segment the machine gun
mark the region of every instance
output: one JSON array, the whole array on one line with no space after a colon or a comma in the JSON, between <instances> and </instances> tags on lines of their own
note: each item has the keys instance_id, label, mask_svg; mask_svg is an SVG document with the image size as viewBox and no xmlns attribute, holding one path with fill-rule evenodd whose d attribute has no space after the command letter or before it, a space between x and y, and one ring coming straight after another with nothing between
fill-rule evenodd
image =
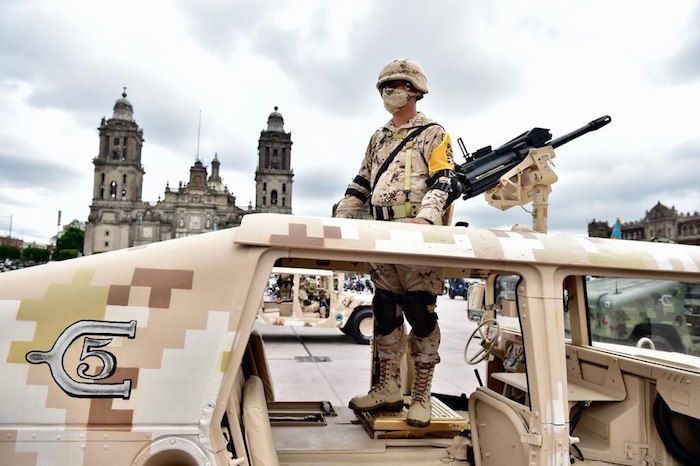
<instances>
[{"instance_id":1,"label":"machine gun","mask_svg":"<svg viewBox=\"0 0 700 466\"><path fill-rule=\"evenodd\" d=\"M495 150L488 146L478 150L470 155L466 150L462 139L458 138L458 143L465 157L465 163L456 166L455 171L461 183L463 199L467 199L485 192L487 201L493 206L505 210L516 205L524 205L533 201L533 227L535 231L546 232L548 194L552 191L550 185L558 180L550 162L555 156L554 149L589 132L594 131L608 124L612 119L608 116L604 116L590 122L586 125L553 140L549 129L535 128L518 136Z\"/></svg>"}]
</instances>

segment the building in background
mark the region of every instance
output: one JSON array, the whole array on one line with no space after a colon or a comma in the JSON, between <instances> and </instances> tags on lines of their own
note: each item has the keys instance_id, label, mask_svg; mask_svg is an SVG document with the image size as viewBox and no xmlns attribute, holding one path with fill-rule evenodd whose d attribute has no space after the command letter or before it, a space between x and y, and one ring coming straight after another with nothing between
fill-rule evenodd
<instances>
[{"instance_id":1,"label":"building in background","mask_svg":"<svg viewBox=\"0 0 700 466\"><path fill-rule=\"evenodd\" d=\"M293 172L291 168L291 134L284 131L284 121L282 115L277 111L279 107L274 107L274 112L269 115L267 130L262 131L259 139L258 150L258 166L255 174L256 188L256 197L255 212L260 212L292 214L292 184Z\"/></svg>"},{"instance_id":2,"label":"building in background","mask_svg":"<svg viewBox=\"0 0 700 466\"><path fill-rule=\"evenodd\" d=\"M14 247L20 249L23 247L24 243L25 242L21 239L8 236L0 236L0 246L7 246Z\"/></svg>"},{"instance_id":3,"label":"building in background","mask_svg":"<svg viewBox=\"0 0 700 466\"><path fill-rule=\"evenodd\" d=\"M678 213L674 207L667 207L659 202L646 213L643 219L629 222L622 222L621 227L621 238L628 240L659 241L668 240L683 244L700 245L700 214L696 211L692 213ZM612 228L607 222L594 220L588 224L588 237L604 237L609 238L612 232Z\"/></svg>"},{"instance_id":4,"label":"building in background","mask_svg":"<svg viewBox=\"0 0 700 466\"><path fill-rule=\"evenodd\" d=\"M249 204L247 208L236 207L236 197L228 189L220 175L220 162L216 153L211 162L211 173L198 157L190 168L189 181L172 188L167 182L163 197L152 203L142 201L144 170L142 163L143 131L134 120L132 108L125 91L115 104L112 119L102 119L99 129L99 154L93 159L94 169L93 198L85 231L84 255L104 252L197 234L240 225L243 215L254 212L267 212L292 213L291 133L284 132L282 115L275 110L269 117L267 130L261 132L259 143L259 165L255 175L256 187L256 210Z\"/></svg>"}]
</instances>

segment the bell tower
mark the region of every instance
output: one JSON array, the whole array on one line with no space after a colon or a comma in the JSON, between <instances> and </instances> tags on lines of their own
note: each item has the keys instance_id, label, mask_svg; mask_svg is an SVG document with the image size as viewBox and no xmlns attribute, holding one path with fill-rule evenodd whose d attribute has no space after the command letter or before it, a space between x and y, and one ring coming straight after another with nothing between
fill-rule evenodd
<instances>
[{"instance_id":1,"label":"bell tower","mask_svg":"<svg viewBox=\"0 0 700 466\"><path fill-rule=\"evenodd\" d=\"M284 121L282 116L278 111L278 107L274 107L274 111L269 116L266 130L261 131L258 148L258 166L255 173L256 189L256 195L255 212L279 213L292 214L292 184L293 172L291 168L291 133L284 132Z\"/></svg>"},{"instance_id":2,"label":"bell tower","mask_svg":"<svg viewBox=\"0 0 700 466\"><path fill-rule=\"evenodd\" d=\"M103 117L99 129L99 155L93 160L95 166L94 179L93 203L108 203L141 202L144 169L141 163L141 153L143 141L143 130L139 128L133 117L133 108L127 97L125 87L122 96L115 103L113 117L107 120Z\"/></svg>"},{"instance_id":3,"label":"bell tower","mask_svg":"<svg viewBox=\"0 0 700 466\"><path fill-rule=\"evenodd\" d=\"M133 105L127 100L126 87L120 97L114 104L112 118L108 119L102 118L99 128L99 153L93 160L94 168L93 197L85 235L84 253L88 254L124 248L132 245L129 216L130 211L141 206L144 169L141 163L141 154L143 142L143 130L139 128L133 117Z\"/></svg>"}]
</instances>

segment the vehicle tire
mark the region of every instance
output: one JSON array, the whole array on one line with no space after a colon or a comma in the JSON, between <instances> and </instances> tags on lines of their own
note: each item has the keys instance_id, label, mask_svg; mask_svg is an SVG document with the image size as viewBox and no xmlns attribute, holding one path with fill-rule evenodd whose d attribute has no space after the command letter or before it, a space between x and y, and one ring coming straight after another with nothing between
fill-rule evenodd
<instances>
[{"instance_id":1,"label":"vehicle tire","mask_svg":"<svg viewBox=\"0 0 700 466\"><path fill-rule=\"evenodd\" d=\"M658 335L647 335L647 337L651 339L654 344L656 349L659 350L671 352L674 351L674 348L668 340L664 336Z\"/></svg>"},{"instance_id":2,"label":"vehicle tire","mask_svg":"<svg viewBox=\"0 0 700 466\"><path fill-rule=\"evenodd\" d=\"M663 443L667 450L675 459L684 464L700 464L700 422L699 420L671 410L661 396L657 394L653 406L653 416L656 428Z\"/></svg>"},{"instance_id":3,"label":"vehicle tire","mask_svg":"<svg viewBox=\"0 0 700 466\"><path fill-rule=\"evenodd\" d=\"M454 299L455 297L455 292L453 290L449 290L449 297L450 299Z\"/></svg>"},{"instance_id":4,"label":"vehicle tire","mask_svg":"<svg viewBox=\"0 0 700 466\"><path fill-rule=\"evenodd\" d=\"M374 322L373 321L373 313L371 308L362 308L354 311L346 327L348 329L348 333L358 344L367 345L369 344L373 333Z\"/></svg>"}]
</instances>

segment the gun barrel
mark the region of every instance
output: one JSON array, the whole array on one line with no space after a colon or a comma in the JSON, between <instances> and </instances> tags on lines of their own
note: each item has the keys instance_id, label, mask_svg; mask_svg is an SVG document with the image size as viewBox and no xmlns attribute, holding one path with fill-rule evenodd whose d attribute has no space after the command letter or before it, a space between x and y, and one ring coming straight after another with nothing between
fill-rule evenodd
<instances>
[{"instance_id":1,"label":"gun barrel","mask_svg":"<svg viewBox=\"0 0 700 466\"><path fill-rule=\"evenodd\" d=\"M550 141L546 144L551 146L555 149L560 146L565 144L589 132L597 130L611 122L611 117L606 115L590 122L586 125L571 132Z\"/></svg>"}]
</instances>

